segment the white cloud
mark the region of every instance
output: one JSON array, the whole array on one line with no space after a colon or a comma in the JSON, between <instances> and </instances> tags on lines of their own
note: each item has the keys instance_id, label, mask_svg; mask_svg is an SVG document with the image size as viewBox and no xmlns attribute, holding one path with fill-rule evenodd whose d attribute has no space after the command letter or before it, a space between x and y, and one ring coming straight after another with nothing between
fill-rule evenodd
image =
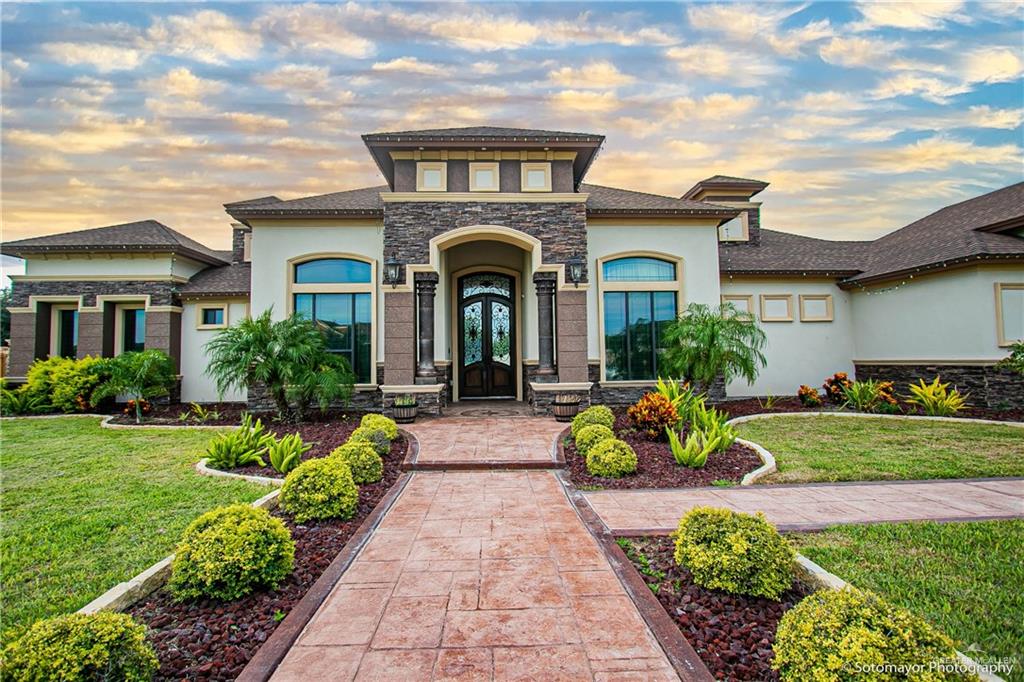
<instances>
[{"instance_id":1,"label":"white cloud","mask_svg":"<svg viewBox=\"0 0 1024 682\"><path fill-rule=\"evenodd\" d=\"M712 44L699 44L680 47L674 47L666 50L665 55L681 73L713 80L722 80L744 87L752 87L764 84L765 79L783 72L781 67L768 59L732 49L728 49Z\"/></svg>"},{"instance_id":2,"label":"white cloud","mask_svg":"<svg viewBox=\"0 0 1024 682\"><path fill-rule=\"evenodd\" d=\"M353 58L365 58L375 53L375 43L350 28L353 19L368 12L377 12L374 8L360 6L352 2L342 5L320 5L310 4L273 6L254 22L254 28L268 40L292 50L327 52Z\"/></svg>"},{"instance_id":3,"label":"white cloud","mask_svg":"<svg viewBox=\"0 0 1024 682\"><path fill-rule=\"evenodd\" d=\"M986 47L967 52L960 61L958 72L965 81L972 83L988 83L1007 82L1019 79L1024 72L1024 65L1019 48L1015 50L1004 47Z\"/></svg>"},{"instance_id":4,"label":"white cloud","mask_svg":"<svg viewBox=\"0 0 1024 682\"><path fill-rule=\"evenodd\" d=\"M330 76L328 68L310 65L292 64L284 64L271 71L257 75L254 80L265 87L276 90L295 91L299 90L314 91L327 88Z\"/></svg>"},{"instance_id":5,"label":"white cloud","mask_svg":"<svg viewBox=\"0 0 1024 682\"><path fill-rule=\"evenodd\" d=\"M472 64L472 69L475 73L483 75L492 75L498 72L498 64L490 61L479 61Z\"/></svg>"},{"instance_id":6,"label":"white cloud","mask_svg":"<svg viewBox=\"0 0 1024 682\"><path fill-rule=\"evenodd\" d=\"M918 96L929 101L940 103L946 103L951 97L970 91L969 86L934 77L912 73L901 73L884 80L872 91L872 96L876 99L885 99L902 96Z\"/></svg>"},{"instance_id":7,"label":"white cloud","mask_svg":"<svg viewBox=\"0 0 1024 682\"><path fill-rule=\"evenodd\" d=\"M206 63L220 64L228 61L253 59L260 53L261 41L260 35L249 30L224 13L213 10L200 10L191 15L176 15L156 19L147 31L147 37L163 54L170 54Z\"/></svg>"},{"instance_id":8,"label":"white cloud","mask_svg":"<svg viewBox=\"0 0 1024 682\"><path fill-rule=\"evenodd\" d=\"M963 4L962 0L901 0L897 2L880 2L876 0L863 0L857 3L857 8L864 19L854 25L855 30L869 30L882 27L889 27L907 30L933 30L941 28L948 21L967 23L971 19L962 12Z\"/></svg>"},{"instance_id":9,"label":"white cloud","mask_svg":"<svg viewBox=\"0 0 1024 682\"><path fill-rule=\"evenodd\" d=\"M707 158L713 156L717 151L716 147L703 142L682 140L673 140L668 142L667 146L669 150L681 156L689 158Z\"/></svg>"},{"instance_id":10,"label":"white cloud","mask_svg":"<svg viewBox=\"0 0 1024 682\"><path fill-rule=\"evenodd\" d=\"M897 43L888 39L859 36L835 37L820 47L819 54L823 60L829 63L846 67L880 66L888 62L891 53L901 46Z\"/></svg>"},{"instance_id":11,"label":"white cloud","mask_svg":"<svg viewBox=\"0 0 1024 682\"><path fill-rule=\"evenodd\" d=\"M565 90L551 95L551 103L558 109L569 109L579 111L598 113L606 113L622 107L622 103L614 92L597 93L592 91L574 90Z\"/></svg>"},{"instance_id":12,"label":"white cloud","mask_svg":"<svg viewBox=\"0 0 1024 682\"><path fill-rule=\"evenodd\" d=\"M124 47L106 44L94 43L55 42L42 44L42 51L52 58L64 64L73 66L88 65L103 73L119 70L128 70L136 68L145 60L146 56L143 51L132 47Z\"/></svg>"},{"instance_id":13,"label":"white cloud","mask_svg":"<svg viewBox=\"0 0 1024 682\"><path fill-rule=\"evenodd\" d=\"M54 134L30 130L9 128L4 132L8 142L17 146L49 150L70 154L86 154L111 151L122 148L159 134L141 118L121 118L89 115L80 117L71 125Z\"/></svg>"},{"instance_id":14,"label":"white cloud","mask_svg":"<svg viewBox=\"0 0 1024 682\"><path fill-rule=\"evenodd\" d=\"M446 71L444 67L438 64L423 62L415 57L399 57L386 62L377 62L372 65L371 70L381 72L398 72L411 73L420 75L437 76L445 75Z\"/></svg>"},{"instance_id":15,"label":"white cloud","mask_svg":"<svg viewBox=\"0 0 1024 682\"><path fill-rule=\"evenodd\" d=\"M224 112L221 117L231 122L234 128L249 133L259 133L276 131L288 128L289 124L286 119L260 114L245 112Z\"/></svg>"},{"instance_id":16,"label":"white cloud","mask_svg":"<svg viewBox=\"0 0 1024 682\"><path fill-rule=\"evenodd\" d=\"M200 77L195 75L187 67L177 67L168 72L163 76L142 81L139 84L145 89L156 95L195 100L223 92L228 85L224 82Z\"/></svg>"},{"instance_id":17,"label":"white cloud","mask_svg":"<svg viewBox=\"0 0 1024 682\"><path fill-rule=\"evenodd\" d=\"M976 144L970 141L950 138L942 136L936 136L919 140L911 144L893 149L874 150L865 155L866 165L877 171L885 173L905 173L921 171L936 171L945 170L957 165L987 165L1005 167L1019 166L1020 159L1024 150L1014 144L1007 144L988 146Z\"/></svg>"},{"instance_id":18,"label":"white cloud","mask_svg":"<svg viewBox=\"0 0 1024 682\"><path fill-rule=\"evenodd\" d=\"M247 170L264 169L270 167L271 164L265 159L241 154L211 154L204 157L204 165L210 166L222 169L240 171Z\"/></svg>"},{"instance_id":19,"label":"white cloud","mask_svg":"<svg viewBox=\"0 0 1024 682\"><path fill-rule=\"evenodd\" d=\"M612 62L605 60L589 62L579 67L564 66L549 73L549 80L556 85L572 88L593 89L601 89L612 88L634 82L634 76L622 73Z\"/></svg>"},{"instance_id":20,"label":"white cloud","mask_svg":"<svg viewBox=\"0 0 1024 682\"><path fill-rule=\"evenodd\" d=\"M965 120L969 125L985 128L1007 129L1011 130L1021 126L1024 121L1024 109L994 109L988 105L970 106Z\"/></svg>"},{"instance_id":21,"label":"white cloud","mask_svg":"<svg viewBox=\"0 0 1024 682\"><path fill-rule=\"evenodd\" d=\"M753 4L725 4L693 4L688 7L687 16L690 23L696 29L722 35L732 43L746 46L762 44L778 54L790 58L799 56L807 45L834 35L829 20L813 21L797 28L787 29L782 27L783 22L802 10L805 6Z\"/></svg>"},{"instance_id":22,"label":"white cloud","mask_svg":"<svg viewBox=\"0 0 1024 682\"><path fill-rule=\"evenodd\" d=\"M734 119L744 116L754 110L760 102L760 98L753 95L744 95L738 96L725 92L709 94L699 99L687 97L677 98L671 101L671 116L677 123L689 119L716 120L726 125Z\"/></svg>"}]
</instances>

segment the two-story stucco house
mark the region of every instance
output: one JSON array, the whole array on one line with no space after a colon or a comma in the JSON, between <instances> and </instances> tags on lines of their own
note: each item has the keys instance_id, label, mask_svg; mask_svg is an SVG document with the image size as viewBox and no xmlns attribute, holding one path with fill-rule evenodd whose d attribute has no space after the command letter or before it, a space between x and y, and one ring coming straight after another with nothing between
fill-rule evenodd
<instances>
[{"instance_id":1,"label":"two-story stucco house","mask_svg":"<svg viewBox=\"0 0 1024 682\"><path fill-rule=\"evenodd\" d=\"M153 220L9 242L1 251L26 259L26 274L15 277L9 378L17 381L34 359L51 355L109 355L140 348L163 348L180 364L182 400L205 402L219 399L205 369L204 345L219 328L271 308L278 317L297 312L319 323L332 349L348 358L357 377L357 404L385 406L398 394L415 393L426 410L473 398L517 398L543 409L556 393L579 393L609 404L633 399L658 377L659 331L689 303L731 302L756 317L768 335L767 366L753 386L740 381L718 388L730 396L793 394L800 383L816 385L835 371L902 380L941 373L985 404L1024 400L1024 383L992 368L1013 340L1024 337L1024 182L951 206L872 242L833 242L764 229L757 195L768 183L720 175L703 180L677 198L584 183L605 138L601 135L508 128L480 127L371 134L362 137L384 180L383 185L285 201L272 196L225 204L234 222L232 251L214 251ZM259 401L259 396L229 395L223 399Z\"/></svg>"}]
</instances>

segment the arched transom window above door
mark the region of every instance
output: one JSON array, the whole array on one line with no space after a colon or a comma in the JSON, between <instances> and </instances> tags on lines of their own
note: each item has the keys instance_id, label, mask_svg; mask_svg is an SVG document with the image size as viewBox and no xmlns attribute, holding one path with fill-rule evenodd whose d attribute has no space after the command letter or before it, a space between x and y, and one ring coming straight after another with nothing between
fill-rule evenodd
<instances>
[{"instance_id":1,"label":"arched transom window above door","mask_svg":"<svg viewBox=\"0 0 1024 682\"><path fill-rule=\"evenodd\" d=\"M314 322L324 335L329 351L344 356L349 363L359 385L375 382L374 360L375 356L374 321L374 265L372 261L355 258L331 256L293 262L289 284L292 311Z\"/></svg>"},{"instance_id":2,"label":"arched transom window above door","mask_svg":"<svg viewBox=\"0 0 1024 682\"><path fill-rule=\"evenodd\" d=\"M625 255L603 258L599 263L599 318L601 322L602 362L602 381L654 381L659 375L659 359L663 350L663 337L665 329L677 317L681 303L682 261L665 255Z\"/></svg>"}]
</instances>

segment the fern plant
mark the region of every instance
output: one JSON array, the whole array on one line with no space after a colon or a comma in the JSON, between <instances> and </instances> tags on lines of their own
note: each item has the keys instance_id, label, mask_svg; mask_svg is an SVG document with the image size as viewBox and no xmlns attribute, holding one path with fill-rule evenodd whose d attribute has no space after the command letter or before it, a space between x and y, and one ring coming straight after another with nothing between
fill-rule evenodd
<instances>
[{"instance_id":1,"label":"fern plant","mask_svg":"<svg viewBox=\"0 0 1024 682\"><path fill-rule=\"evenodd\" d=\"M919 384L910 384L908 387L912 396L906 400L907 403L920 407L927 416L950 416L954 415L966 407L968 394L962 394L956 389L949 390L949 383L940 383L940 377L936 376L932 383L926 384L923 379L919 379Z\"/></svg>"},{"instance_id":2,"label":"fern plant","mask_svg":"<svg viewBox=\"0 0 1024 682\"><path fill-rule=\"evenodd\" d=\"M269 446L267 452L270 464L277 472L286 475L301 463L301 455L312 448L312 444L305 444L297 432L285 436Z\"/></svg>"},{"instance_id":3,"label":"fern plant","mask_svg":"<svg viewBox=\"0 0 1024 682\"><path fill-rule=\"evenodd\" d=\"M5 415L21 415L36 414L48 411L51 407L44 396L38 395L25 390L11 390L4 388L0 394L0 411Z\"/></svg>"}]
</instances>

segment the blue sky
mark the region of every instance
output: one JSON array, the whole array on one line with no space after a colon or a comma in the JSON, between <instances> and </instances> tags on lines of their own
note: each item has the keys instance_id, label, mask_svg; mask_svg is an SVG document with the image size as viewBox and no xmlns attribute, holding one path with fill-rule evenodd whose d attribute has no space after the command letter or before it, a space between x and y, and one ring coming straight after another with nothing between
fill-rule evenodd
<instances>
[{"instance_id":1,"label":"blue sky","mask_svg":"<svg viewBox=\"0 0 1024 682\"><path fill-rule=\"evenodd\" d=\"M227 247L229 230L221 203L272 193L287 198L377 184L382 182L358 137L366 131L486 124L602 132L608 140L588 179L592 182L678 196L704 176L720 173L765 179L763 219L767 227L836 239L875 238L937 208L1022 179L1024 6L1019 2L973 4L955 2L696 4L657 3L376 4L9 4L3 5L3 237L10 239L153 217L215 247Z\"/></svg>"}]
</instances>

